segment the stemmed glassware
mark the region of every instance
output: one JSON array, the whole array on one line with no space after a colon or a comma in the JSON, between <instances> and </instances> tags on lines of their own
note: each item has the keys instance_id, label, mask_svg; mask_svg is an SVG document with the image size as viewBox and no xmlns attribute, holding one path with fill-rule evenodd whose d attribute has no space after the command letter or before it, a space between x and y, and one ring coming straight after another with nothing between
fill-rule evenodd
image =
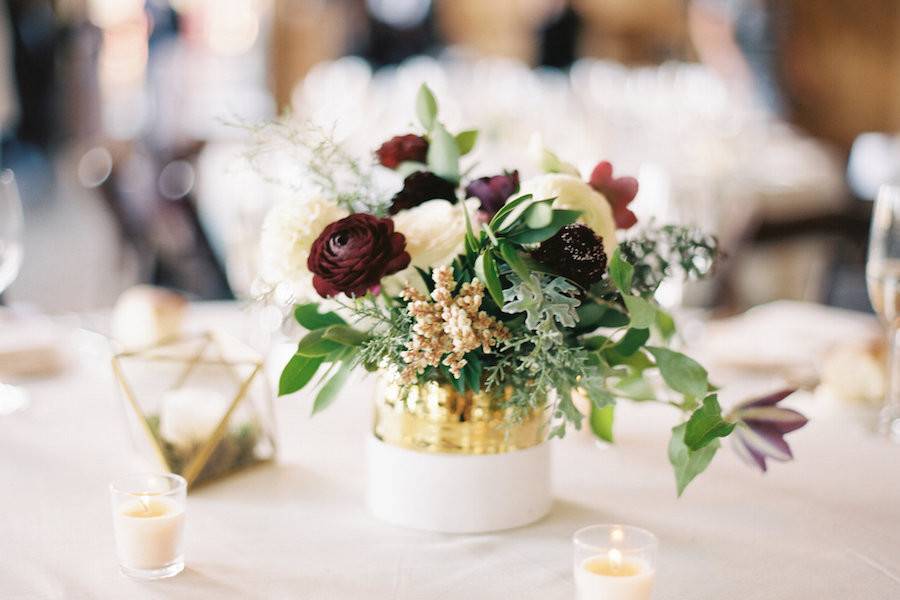
<instances>
[{"instance_id":1,"label":"stemmed glassware","mask_svg":"<svg viewBox=\"0 0 900 600\"><path fill-rule=\"evenodd\" d=\"M880 415L878 424L879 432L890 437L894 442L900 442L900 378L898 374L898 362L900 358L900 279L900 185L885 185L880 188L873 211L866 271L867 287L871 304L886 328L888 352L885 403Z\"/></svg>"},{"instance_id":2,"label":"stemmed glassware","mask_svg":"<svg viewBox=\"0 0 900 600\"><path fill-rule=\"evenodd\" d=\"M13 172L7 169L0 173L0 294L9 287L19 273L23 255L23 234L24 224L22 207ZM24 407L27 403L27 397L24 391L19 388L0 382L0 415L10 414Z\"/></svg>"}]
</instances>

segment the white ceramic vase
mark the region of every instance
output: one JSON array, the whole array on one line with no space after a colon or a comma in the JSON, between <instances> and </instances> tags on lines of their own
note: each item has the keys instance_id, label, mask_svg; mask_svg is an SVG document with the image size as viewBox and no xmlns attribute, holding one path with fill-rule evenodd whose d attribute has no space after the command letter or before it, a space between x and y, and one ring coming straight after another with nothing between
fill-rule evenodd
<instances>
[{"instance_id":1,"label":"white ceramic vase","mask_svg":"<svg viewBox=\"0 0 900 600\"><path fill-rule=\"evenodd\" d=\"M371 435L367 445L368 480L367 485L367 504L373 515L391 524L422 530L450 533L482 533L519 527L535 522L548 514L552 504L550 465L550 444L545 442L529 448L494 454L475 455L422 452L388 444Z\"/></svg>"}]
</instances>

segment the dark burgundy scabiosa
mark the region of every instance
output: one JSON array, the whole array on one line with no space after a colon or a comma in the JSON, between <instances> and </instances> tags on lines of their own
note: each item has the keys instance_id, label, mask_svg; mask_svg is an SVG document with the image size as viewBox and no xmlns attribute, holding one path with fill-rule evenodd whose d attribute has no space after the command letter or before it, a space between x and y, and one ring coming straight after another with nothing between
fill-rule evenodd
<instances>
[{"instance_id":1,"label":"dark burgundy scabiosa","mask_svg":"<svg viewBox=\"0 0 900 600\"><path fill-rule=\"evenodd\" d=\"M489 219L502 207L509 198L519 190L519 179L518 170L490 177L481 177L469 183L465 190L467 198L476 196L480 201L480 211Z\"/></svg>"},{"instance_id":2,"label":"dark burgundy scabiosa","mask_svg":"<svg viewBox=\"0 0 900 600\"><path fill-rule=\"evenodd\" d=\"M402 234L394 231L394 222L389 218L379 218L365 213L356 213L332 223L326 227L313 244L307 263L308 268L314 275L312 284L321 297L331 297L343 293L353 297L365 295L368 291L377 289L382 278L406 268L410 262L410 255L405 251L406 240Z\"/></svg>"},{"instance_id":3,"label":"dark burgundy scabiosa","mask_svg":"<svg viewBox=\"0 0 900 600\"><path fill-rule=\"evenodd\" d=\"M424 171L416 171L405 178L402 190L393 197L389 213L393 215L399 212L419 205L429 200L438 199L444 199L453 203L457 201L455 184L430 172Z\"/></svg>"},{"instance_id":4,"label":"dark burgundy scabiosa","mask_svg":"<svg viewBox=\"0 0 900 600\"><path fill-rule=\"evenodd\" d=\"M396 136L381 145L375 153L380 163L384 166L395 170L402 162L409 161L424 163L426 159L429 145L427 140L423 137L413 134L405 134L407 135Z\"/></svg>"},{"instance_id":5,"label":"dark burgundy scabiosa","mask_svg":"<svg viewBox=\"0 0 900 600\"><path fill-rule=\"evenodd\" d=\"M732 437L734 448L741 458L765 472L767 469L766 458L784 462L793 459L792 452L784 438L786 434L802 427L809 421L806 417L794 410L777 406L778 403L797 390L787 389L764 397L743 402L735 407L728 416L728 420L737 424Z\"/></svg>"},{"instance_id":6,"label":"dark burgundy scabiosa","mask_svg":"<svg viewBox=\"0 0 900 600\"><path fill-rule=\"evenodd\" d=\"M601 238L596 235L592 229L584 225L576 223L564 226L555 235L541 243L532 255L537 261L553 269L553 271L573 281L586 289L601 279L607 267L607 259Z\"/></svg>"},{"instance_id":7,"label":"dark burgundy scabiosa","mask_svg":"<svg viewBox=\"0 0 900 600\"><path fill-rule=\"evenodd\" d=\"M605 160L596 165L591 174L589 183L592 188L604 195L612 208L617 229L628 229L637 223L637 217L628 207L635 197L638 190L638 181L633 177L625 177L613 178L613 166Z\"/></svg>"}]
</instances>

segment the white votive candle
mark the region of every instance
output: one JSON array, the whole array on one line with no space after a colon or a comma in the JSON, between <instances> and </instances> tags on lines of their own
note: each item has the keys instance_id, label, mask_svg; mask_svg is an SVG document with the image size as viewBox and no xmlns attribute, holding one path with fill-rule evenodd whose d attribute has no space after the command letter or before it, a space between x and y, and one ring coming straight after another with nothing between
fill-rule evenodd
<instances>
[{"instance_id":1,"label":"white votive candle","mask_svg":"<svg viewBox=\"0 0 900 600\"><path fill-rule=\"evenodd\" d=\"M620 525L598 525L579 530L574 537L574 575L577 600L651 600L655 578L655 561L659 542L653 534L643 529Z\"/></svg>"},{"instance_id":2,"label":"white votive candle","mask_svg":"<svg viewBox=\"0 0 900 600\"><path fill-rule=\"evenodd\" d=\"M184 568L184 537L186 481L177 475L167 474L163 475L135 475L119 479L111 485L114 530L120 570L125 574L136 578L153 579L174 576Z\"/></svg>"}]
</instances>

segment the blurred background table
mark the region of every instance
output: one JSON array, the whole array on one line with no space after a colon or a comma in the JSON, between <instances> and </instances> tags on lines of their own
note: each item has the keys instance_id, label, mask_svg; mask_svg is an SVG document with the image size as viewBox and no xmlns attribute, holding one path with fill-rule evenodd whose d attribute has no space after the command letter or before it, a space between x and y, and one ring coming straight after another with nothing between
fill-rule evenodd
<instances>
[{"instance_id":1,"label":"blurred background table","mask_svg":"<svg viewBox=\"0 0 900 600\"><path fill-rule=\"evenodd\" d=\"M870 203L879 184L900 178L899 5L892 0L755 2L748 0L648 0L638 8L620 0L119 0L6 0L0 14L0 164L17 171L28 223L22 274L3 299L56 313L109 307L121 291L138 282L175 287L202 299L246 298L254 272L254 242L261 214L286 190L262 183L240 160L245 133L228 122L270 119L283 109L331 128L338 117L337 136L365 155L389 136L406 131L413 89L424 79L439 93L448 125L464 123L483 128L480 169L526 167L521 160L533 130L563 157L584 167L604 158L640 180L639 215L693 222L718 233L731 257L712 289L685 295L690 302L731 312L783 297L866 310L862 267Z\"/></svg>"},{"instance_id":2,"label":"blurred background table","mask_svg":"<svg viewBox=\"0 0 900 600\"><path fill-rule=\"evenodd\" d=\"M622 406L616 418L616 446L601 448L583 432L554 443L555 506L549 517L530 527L486 535L442 535L398 529L371 518L364 508L364 441L370 426L371 380L357 380L329 411L310 419L311 398L303 396L278 399L280 458L276 465L261 466L198 489L189 496L187 570L172 580L145 583L128 580L117 571L107 484L132 468L121 406L112 389L104 339L81 330L72 337L73 364L56 378L24 380L32 402L28 410L0 419L0 469L6 492L0 498L0 597L14 599L170 598L174 599L398 598L513 598L543 600L573 598L570 536L579 527L596 522L623 522L647 527L661 537L658 600L794 600L798 598L887 600L900 596L900 478L895 476L899 449L874 435L848 414L823 406L818 396L800 392L790 402L813 416L811 424L791 437L797 462L787 465L774 463L765 477L746 467L725 447L707 472L678 500L666 454L666 433L676 415L648 406ZM803 304L777 304L759 308L735 320L710 323L695 319L696 351L711 363L713 380L724 385L724 404L783 384L783 374L763 369L748 375L746 363L798 358L799 364L816 364L819 352L850 334L866 335L878 330L868 316ZM254 325L236 304L194 304L189 321L196 327L213 325L245 336ZM793 322L794 352L771 335ZM80 322L102 330L105 314L81 315ZM743 354L744 366L734 364L733 356Z\"/></svg>"}]
</instances>

